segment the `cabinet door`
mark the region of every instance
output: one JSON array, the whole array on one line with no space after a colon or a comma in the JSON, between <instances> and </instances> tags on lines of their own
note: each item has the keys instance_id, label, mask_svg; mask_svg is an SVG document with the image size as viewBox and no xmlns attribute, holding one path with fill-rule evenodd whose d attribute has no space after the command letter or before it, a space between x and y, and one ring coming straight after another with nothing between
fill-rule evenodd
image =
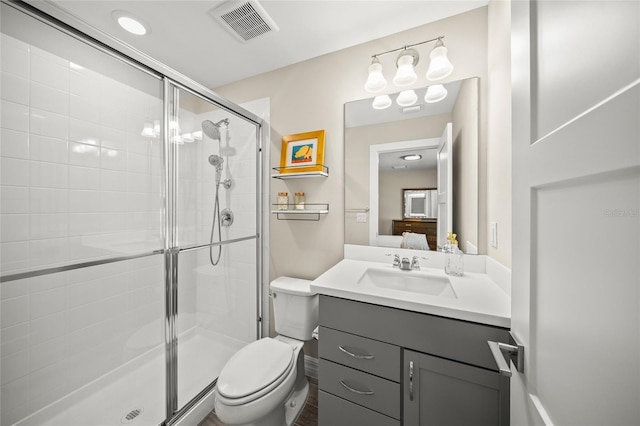
<instances>
[{"instance_id":1,"label":"cabinet door","mask_svg":"<svg viewBox=\"0 0 640 426\"><path fill-rule=\"evenodd\" d=\"M507 426L509 422L509 380L496 372L417 352L404 350L403 375L403 387L404 425L419 426L435 425L478 426Z\"/></svg>"}]
</instances>

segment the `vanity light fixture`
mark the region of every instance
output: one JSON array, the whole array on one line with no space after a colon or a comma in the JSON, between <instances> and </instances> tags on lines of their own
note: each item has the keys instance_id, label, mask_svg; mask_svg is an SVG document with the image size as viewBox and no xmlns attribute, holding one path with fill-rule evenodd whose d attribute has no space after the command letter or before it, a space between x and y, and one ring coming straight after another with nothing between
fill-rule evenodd
<instances>
[{"instance_id":1,"label":"vanity light fixture","mask_svg":"<svg viewBox=\"0 0 640 426\"><path fill-rule=\"evenodd\" d=\"M417 65L419 58L418 52L414 49L407 49L405 48L399 56L396 63L397 67L396 73L393 79L393 82L396 86L401 87L409 86L417 81L417 75L414 69L415 65Z\"/></svg>"},{"instance_id":2,"label":"vanity light fixture","mask_svg":"<svg viewBox=\"0 0 640 426\"><path fill-rule=\"evenodd\" d=\"M406 161L413 161L420 160L422 157L422 155L418 154L409 154L407 155L401 156L402 159Z\"/></svg>"},{"instance_id":3,"label":"vanity light fixture","mask_svg":"<svg viewBox=\"0 0 640 426\"><path fill-rule=\"evenodd\" d=\"M411 90L406 90L399 93L398 97L396 98L396 102L399 106L403 107L407 107L413 105L417 102L418 97L414 90L410 89Z\"/></svg>"},{"instance_id":4,"label":"vanity light fixture","mask_svg":"<svg viewBox=\"0 0 640 426\"><path fill-rule=\"evenodd\" d=\"M436 103L446 98L448 92L446 88L441 84L432 85L427 88L424 99L425 103Z\"/></svg>"},{"instance_id":5,"label":"vanity light fixture","mask_svg":"<svg viewBox=\"0 0 640 426\"><path fill-rule=\"evenodd\" d=\"M417 77L415 67L419 61L419 55L417 50L412 48L431 42L437 42L430 54L430 63L426 75L429 80L434 81L442 79L450 75L453 70L453 66L447 56L447 50L442 40L445 36L440 36L436 38L390 50L372 55L372 60L368 70L368 76L364 89L371 93L377 93L385 89L387 83L382 72L382 65L379 60L379 57L390 53L401 51L396 61L397 71L393 79L393 83L399 87L405 87L417 82Z\"/></svg>"},{"instance_id":6,"label":"vanity light fixture","mask_svg":"<svg viewBox=\"0 0 640 426\"><path fill-rule=\"evenodd\" d=\"M376 93L382 91L387 86L387 82L382 72L382 66L376 56L373 56L371 64L368 69L369 74L366 82L364 87L368 92L372 93Z\"/></svg>"},{"instance_id":7,"label":"vanity light fixture","mask_svg":"<svg viewBox=\"0 0 640 426\"><path fill-rule=\"evenodd\" d=\"M372 104L372 107L377 110L382 110L387 108L391 106L392 102L391 98L387 95L381 95L375 97Z\"/></svg>"},{"instance_id":8,"label":"vanity light fixture","mask_svg":"<svg viewBox=\"0 0 640 426\"><path fill-rule=\"evenodd\" d=\"M145 35L151 32L150 28L144 21L128 12L123 10L115 10L112 12L112 16L121 27L128 32L135 35Z\"/></svg>"}]
</instances>

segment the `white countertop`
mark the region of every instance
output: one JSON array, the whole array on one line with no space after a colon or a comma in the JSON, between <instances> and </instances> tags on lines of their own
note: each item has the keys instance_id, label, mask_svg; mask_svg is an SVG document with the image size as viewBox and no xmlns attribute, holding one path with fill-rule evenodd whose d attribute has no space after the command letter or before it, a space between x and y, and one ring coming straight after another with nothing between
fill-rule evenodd
<instances>
[{"instance_id":1,"label":"white countertop","mask_svg":"<svg viewBox=\"0 0 640 426\"><path fill-rule=\"evenodd\" d=\"M434 266L440 264L441 253L428 253L431 261L422 262L421 271L449 278L457 298L442 297L386 288L357 285L359 280L368 268L388 268L394 270L388 257L385 262L356 259L344 259L316 279L311 284L311 289L320 294L407 310L508 328L510 328L510 313L511 300L508 293L484 272L467 272L461 277L449 276L445 274L442 268ZM402 273L412 274L411 270Z\"/></svg>"}]
</instances>

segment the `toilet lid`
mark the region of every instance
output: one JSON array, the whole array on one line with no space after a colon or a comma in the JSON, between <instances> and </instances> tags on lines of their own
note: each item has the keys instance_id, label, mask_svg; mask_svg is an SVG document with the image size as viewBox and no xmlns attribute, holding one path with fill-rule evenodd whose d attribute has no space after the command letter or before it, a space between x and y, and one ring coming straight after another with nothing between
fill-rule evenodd
<instances>
[{"instance_id":1,"label":"toilet lid","mask_svg":"<svg viewBox=\"0 0 640 426\"><path fill-rule=\"evenodd\" d=\"M217 381L217 390L223 396L230 399L243 398L269 388L277 386L291 369L294 363L294 348L288 344L269 338L264 338L249 344L236 353L225 365Z\"/></svg>"}]
</instances>

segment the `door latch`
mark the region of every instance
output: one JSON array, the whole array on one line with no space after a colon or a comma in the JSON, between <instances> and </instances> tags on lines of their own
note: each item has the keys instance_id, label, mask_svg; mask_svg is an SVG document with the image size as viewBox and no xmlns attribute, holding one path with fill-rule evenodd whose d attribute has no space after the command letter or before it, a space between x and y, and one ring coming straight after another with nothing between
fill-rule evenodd
<instances>
[{"instance_id":1,"label":"door latch","mask_svg":"<svg viewBox=\"0 0 640 426\"><path fill-rule=\"evenodd\" d=\"M512 377L510 366L507 361L507 359L512 361L518 372L524 372L524 346L518 343L511 332L509 333L510 339L509 344L499 342L489 341L487 342L497 364L500 374L508 377ZM509 356L506 360L505 354Z\"/></svg>"}]
</instances>

